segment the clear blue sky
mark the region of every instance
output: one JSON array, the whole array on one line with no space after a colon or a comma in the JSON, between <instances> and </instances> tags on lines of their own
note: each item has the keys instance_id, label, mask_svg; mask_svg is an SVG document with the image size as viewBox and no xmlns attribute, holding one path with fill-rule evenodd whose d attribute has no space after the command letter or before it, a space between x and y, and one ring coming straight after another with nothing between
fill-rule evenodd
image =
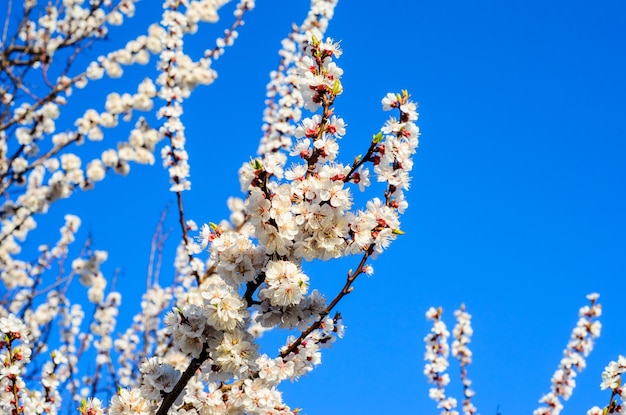
<instances>
[{"instance_id":1,"label":"clear blue sky","mask_svg":"<svg viewBox=\"0 0 626 415\"><path fill-rule=\"evenodd\" d=\"M343 140L343 161L362 151L386 118L379 105L386 92L407 89L419 103L421 138L409 196L410 208L402 220L405 234L374 263L375 276L357 281L354 293L338 306L348 327L345 338L324 353L322 366L295 385L284 384L286 402L310 415L354 413L365 414L438 414L423 375L423 338L430 328L423 315L430 306L442 305L451 326L454 310L463 301L474 318L473 363L469 375L474 383L476 405L482 414L530 414L546 391L587 293L597 291L604 307L603 332L564 414L582 414L593 405L607 404L610 394L599 391L600 373L609 360L626 353L623 291L626 267L626 122L626 3L619 1L468 1L341 0L327 34L342 42L345 93L336 101L336 112L348 122L348 134ZM197 91L186 104L185 116L192 169L192 192L185 194L187 215L199 223L216 222L226 216L225 199L239 193L237 170L257 149L267 74L277 65L277 49L293 23L303 20L308 2L288 0L261 1L247 18L237 43L215 66L220 75L216 85ZM44 240L66 209L83 216L82 236L92 233L96 247L110 250L108 269L122 268L120 282L128 317L137 310L139 301L131 296L144 284L151 234L164 206L175 197L168 191L167 173L158 166L133 169L129 178L104 181L96 190L54 208L50 227L42 226L37 235ZM342 286L347 269L357 265L355 261L309 266L312 283L332 294ZM158 10L145 1L139 3L133 31L141 32ZM189 47L200 48L231 22L227 14L218 29L189 40ZM161 274L170 277L174 237ZM112 48L125 32L114 30L105 49ZM92 95L76 93L82 104L95 102ZM123 80L101 91L130 88ZM167 223L178 233L173 210Z\"/></svg>"}]
</instances>

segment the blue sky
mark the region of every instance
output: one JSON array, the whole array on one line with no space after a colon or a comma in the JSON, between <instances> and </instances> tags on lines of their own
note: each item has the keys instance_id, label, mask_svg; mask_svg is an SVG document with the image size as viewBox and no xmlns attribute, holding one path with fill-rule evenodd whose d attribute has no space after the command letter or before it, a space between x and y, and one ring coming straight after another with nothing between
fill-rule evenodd
<instances>
[{"instance_id":1,"label":"blue sky","mask_svg":"<svg viewBox=\"0 0 626 415\"><path fill-rule=\"evenodd\" d=\"M364 151L370 138L386 120L379 101L387 92L407 89L419 103L421 138L409 194L410 208L402 219L404 235L374 263L375 275L356 282L355 291L338 306L348 327L345 338L324 353L322 366L296 384L283 386L287 403L310 415L350 413L437 413L423 374L423 338L430 328L423 315L430 306L442 306L452 326L454 309L464 302L472 315L475 334L471 346L475 358L469 374L476 392L475 403L482 414L530 414L546 391L587 294L596 290L604 307L603 333L563 414L581 414L593 405L607 404L609 394L599 390L600 374L607 362L626 352L623 289L626 266L625 127L626 100L626 4L619 1L426 1L388 0L384 2L342 0L327 34L341 42L344 94L336 101L336 112L348 122L348 132L341 145L344 162ZM185 195L187 216L201 223L226 218L225 200L231 195L239 195L237 168L257 151L267 74L275 67L280 40L306 15L306 1L261 0L247 19L235 46L214 65L220 75L215 85L197 91L186 103L185 116L192 169L192 191ZM90 232L97 247L109 250L108 270L123 269L118 285L124 293L127 316L137 311L139 301L131 296L144 285L151 236L161 211L175 196L168 192L167 173L157 165L151 168L135 167L128 178L107 180L95 190L54 207L50 220L36 233L43 241L68 210L83 217L83 238ZM309 265L312 284L323 288L330 296L342 286L347 269L357 265L356 261ZM110 40L93 51L111 50L127 32L141 32L158 10L140 1L133 28L111 31ZM225 14L222 23L188 40L192 50L213 46L206 43L231 22ZM124 80L95 88L100 92L130 88L130 82L150 69L140 69ZM175 238L171 238L162 275L168 278ZM76 92L79 107L93 102L93 92ZM177 232L174 212L167 222Z\"/></svg>"}]
</instances>

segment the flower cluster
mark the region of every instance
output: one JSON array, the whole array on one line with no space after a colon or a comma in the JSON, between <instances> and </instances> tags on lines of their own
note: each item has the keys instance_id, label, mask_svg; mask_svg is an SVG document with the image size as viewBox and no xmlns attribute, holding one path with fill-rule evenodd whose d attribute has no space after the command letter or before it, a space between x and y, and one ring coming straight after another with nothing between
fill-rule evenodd
<instances>
[{"instance_id":1,"label":"flower cluster","mask_svg":"<svg viewBox=\"0 0 626 415\"><path fill-rule=\"evenodd\" d=\"M622 381L622 377L626 371L626 357L621 355L620 354L617 361L611 361L602 373L602 381L599 387L603 390L608 389L612 390L609 404L606 407L602 408L595 406L588 411L586 415L626 414L626 389L623 385Z\"/></svg>"},{"instance_id":2,"label":"flower cluster","mask_svg":"<svg viewBox=\"0 0 626 415\"><path fill-rule=\"evenodd\" d=\"M259 292L259 298L263 300L267 299L271 306L292 306L300 303L308 291L308 284L309 278L292 262L279 260L281 261L272 261L268 262L265 272L265 281L268 286Z\"/></svg>"}]
</instances>

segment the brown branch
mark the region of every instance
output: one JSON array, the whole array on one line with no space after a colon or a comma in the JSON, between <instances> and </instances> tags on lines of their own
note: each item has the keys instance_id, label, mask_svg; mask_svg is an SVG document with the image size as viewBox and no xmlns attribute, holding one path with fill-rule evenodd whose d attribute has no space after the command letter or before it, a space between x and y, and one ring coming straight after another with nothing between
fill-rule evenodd
<instances>
[{"instance_id":1,"label":"brown branch","mask_svg":"<svg viewBox=\"0 0 626 415\"><path fill-rule=\"evenodd\" d=\"M265 272L261 272L254 281L249 281L246 285L246 290L243 297L248 307L252 306L255 302L252 297L257 288L265 281Z\"/></svg>"},{"instance_id":2,"label":"brown branch","mask_svg":"<svg viewBox=\"0 0 626 415\"><path fill-rule=\"evenodd\" d=\"M365 156L360 157L354 161L350 170L345 176L344 181L346 183L350 181L352 177L356 170L366 162L371 160L372 155L376 152L379 142L374 138L371 143L365 155Z\"/></svg>"},{"instance_id":3,"label":"brown branch","mask_svg":"<svg viewBox=\"0 0 626 415\"><path fill-rule=\"evenodd\" d=\"M343 288L320 314L320 316L311 326L301 333L299 337L285 350L278 355L283 358L294 352L307 336L320 327L324 319L344 297L352 291L352 285L358 276L362 273L367 260L373 251L374 244L371 244L362 258L355 272L349 272Z\"/></svg>"},{"instance_id":4,"label":"brown branch","mask_svg":"<svg viewBox=\"0 0 626 415\"><path fill-rule=\"evenodd\" d=\"M203 344L203 350L197 358L193 358L187 368L183 373L171 392L165 394L163 401L155 415L166 415L180 394L184 389L189 381L200 367L209 357L208 344Z\"/></svg>"}]
</instances>

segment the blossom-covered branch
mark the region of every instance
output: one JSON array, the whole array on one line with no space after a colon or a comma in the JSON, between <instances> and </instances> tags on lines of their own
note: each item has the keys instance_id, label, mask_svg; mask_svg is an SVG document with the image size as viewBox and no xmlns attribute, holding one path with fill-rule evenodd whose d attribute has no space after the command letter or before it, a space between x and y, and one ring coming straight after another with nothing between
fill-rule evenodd
<instances>
[{"instance_id":1,"label":"blossom-covered branch","mask_svg":"<svg viewBox=\"0 0 626 415\"><path fill-rule=\"evenodd\" d=\"M534 415L558 415L563 407L560 398L567 400L571 396L576 385L575 378L586 366L586 358L593 349L595 339L600 336L601 324L597 319L601 316L602 310L601 305L597 301L599 297L598 293L588 294L587 298L590 302L589 306L581 307L579 311L579 319L572 333L569 341L563 353L563 357L557 369L552 378L551 390L539 400L545 405L533 411Z\"/></svg>"}]
</instances>

